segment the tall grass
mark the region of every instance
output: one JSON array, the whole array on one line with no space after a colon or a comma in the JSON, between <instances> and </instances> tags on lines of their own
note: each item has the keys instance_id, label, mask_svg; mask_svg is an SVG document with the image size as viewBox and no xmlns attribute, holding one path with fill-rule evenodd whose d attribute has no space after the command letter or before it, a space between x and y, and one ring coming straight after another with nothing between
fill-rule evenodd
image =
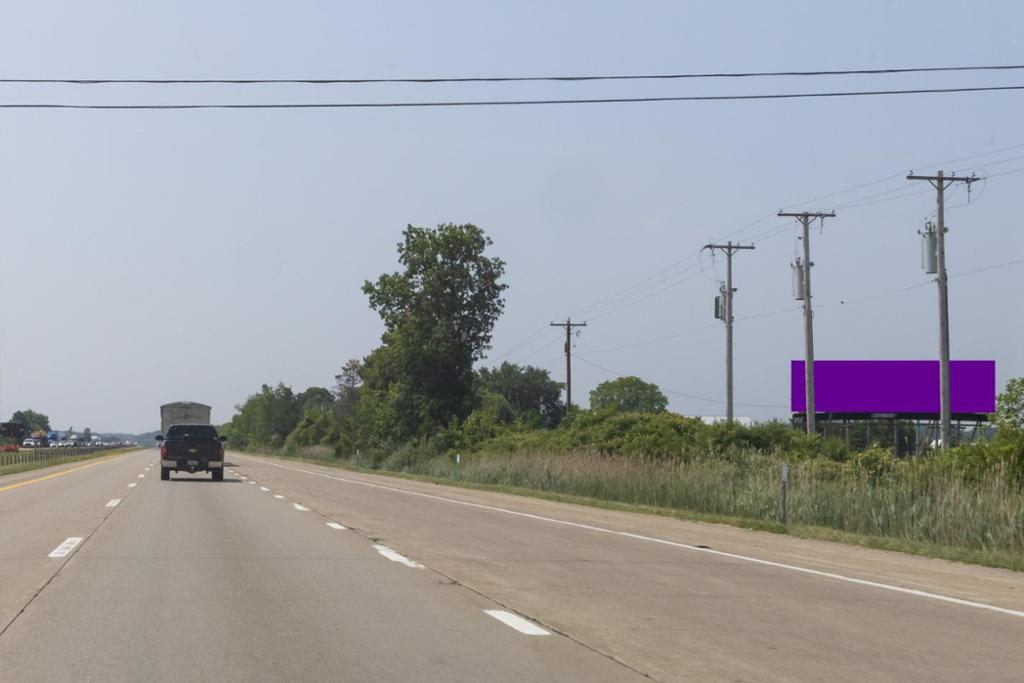
<instances>
[{"instance_id":1,"label":"tall grass","mask_svg":"<svg viewBox=\"0 0 1024 683\"><path fill-rule=\"evenodd\" d=\"M920 461L901 462L881 472L817 460L792 462L788 501L789 523L831 528L846 532L928 543L971 550L1024 554L1024 493L1014 484L1000 466L973 477L960 470ZM697 458L683 461L621 457L585 452L555 454L542 451L527 451L504 454L467 456L458 466L446 455L401 468L406 472L483 484L515 487L619 502L769 521L780 519L780 459L755 452Z\"/></svg>"}]
</instances>

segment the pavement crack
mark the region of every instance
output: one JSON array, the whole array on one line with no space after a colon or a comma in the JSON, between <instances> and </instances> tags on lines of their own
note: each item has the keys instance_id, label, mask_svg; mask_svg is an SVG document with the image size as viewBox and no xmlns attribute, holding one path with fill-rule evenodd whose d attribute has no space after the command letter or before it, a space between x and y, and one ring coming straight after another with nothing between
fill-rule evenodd
<instances>
[{"instance_id":1,"label":"pavement crack","mask_svg":"<svg viewBox=\"0 0 1024 683\"><path fill-rule=\"evenodd\" d=\"M129 493L122 495L121 504L111 508L101 519L99 523L84 537L71 554L67 556L50 576L31 596L25 603L9 620L0 630L1 639L29 607L79 553L96 533L124 503L139 487L129 488Z\"/></svg>"}]
</instances>

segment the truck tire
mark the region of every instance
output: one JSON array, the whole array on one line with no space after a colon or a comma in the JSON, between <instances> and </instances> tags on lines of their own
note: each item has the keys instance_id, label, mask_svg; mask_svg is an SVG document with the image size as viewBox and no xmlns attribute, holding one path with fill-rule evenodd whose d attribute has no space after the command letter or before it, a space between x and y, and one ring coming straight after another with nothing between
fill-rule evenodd
<instances>
[{"instance_id":1,"label":"truck tire","mask_svg":"<svg viewBox=\"0 0 1024 683\"><path fill-rule=\"evenodd\" d=\"M169 468L161 467L161 472L160 477L162 481L168 481L170 478L170 472Z\"/></svg>"},{"instance_id":2,"label":"truck tire","mask_svg":"<svg viewBox=\"0 0 1024 683\"><path fill-rule=\"evenodd\" d=\"M216 482L222 482L224 479L224 472L223 468L217 469L211 471L212 476L212 480Z\"/></svg>"}]
</instances>

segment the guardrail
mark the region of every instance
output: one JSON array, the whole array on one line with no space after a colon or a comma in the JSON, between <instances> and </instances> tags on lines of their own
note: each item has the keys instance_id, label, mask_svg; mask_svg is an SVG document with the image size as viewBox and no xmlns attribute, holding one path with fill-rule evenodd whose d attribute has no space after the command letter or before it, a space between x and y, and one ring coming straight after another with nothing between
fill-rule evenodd
<instances>
[{"instance_id":1,"label":"guardrail","mask_svg":"<svg viewBox=\"0 0 1024 683\"><path fill-rule=\"evenodd\" d=\"M15 452L0 452L0 466L28 463L46 462L46 461L85 456L96 452L118 450L118 448L107 446L102 447L61 447L28 449Z\"/></svg>"}]
</instances>

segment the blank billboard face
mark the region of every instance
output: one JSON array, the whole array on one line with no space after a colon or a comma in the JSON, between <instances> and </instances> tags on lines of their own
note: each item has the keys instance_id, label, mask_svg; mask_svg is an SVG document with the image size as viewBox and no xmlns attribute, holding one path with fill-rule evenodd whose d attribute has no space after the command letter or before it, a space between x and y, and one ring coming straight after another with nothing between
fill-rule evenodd
<instances>
[{"instance_id":1,"label":"blank billboard face","mask_svg":"<svg viewBox=\"0 0 1024 683\"><path fill-rule=\"evenodd\" d=\"M939 362L927 360L815 360L815 413L879 413L940 414ZM951 408L953 413L993 413L995 409L995 361L953 360L950 369ZM791 361L791 412L806 412L804 361Z\"/></svg>"}]
</instances>

